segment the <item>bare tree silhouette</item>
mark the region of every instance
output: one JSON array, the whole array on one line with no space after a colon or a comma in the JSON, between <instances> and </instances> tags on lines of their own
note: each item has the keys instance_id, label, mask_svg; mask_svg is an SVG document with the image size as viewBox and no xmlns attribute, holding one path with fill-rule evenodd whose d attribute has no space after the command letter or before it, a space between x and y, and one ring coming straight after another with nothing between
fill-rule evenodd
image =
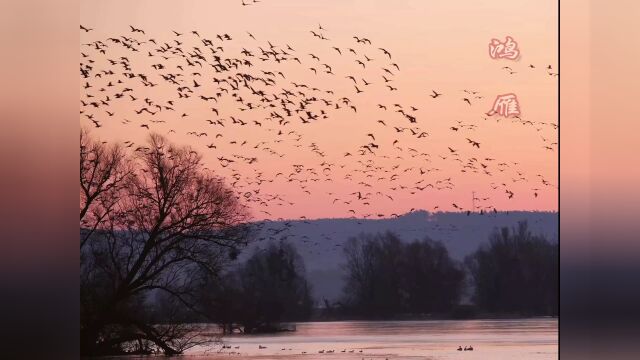
<instances>
[{"instance_id":1,"label":"bare tree silhouette","mask_svg":"<svg viewBox=\"0 0 640 360\"><path fill-rule=\"evenodd\" d=\"M133 175L132 170L123 147L119 144L109 145L93 140L86 129L81 129L80 136L80 226L88 230L81 238L81 247L83 247L88 239L114 210L119 194L128 178Z\"/></svg>"},{"instance_id":2,"label":"bare tree silhouette","mask_svg":"<svg viewBox=\"0 0 640 360\"><path fill-rule=\"evenodd\" d=\"M159 292L169 296L175 304L197 313L196 289L210 277L216 275L246 242L248 231L244 225L249 217L246 209L223 180L203 170L200 155L188 147L179 147L169 143L161 135L151 134L147 146L138 148L132 156L125 156L121 148L103 146L88 138L86 133L81 133L81 141L81 200L81 212L80 231L84 240L81 246L81 330L83 354L162 351L166 354L177 354L196 344L210 339L199 335L195 328L179 323L185 319L171 318L163 324L155 324L152 314L153 304L150 300Z\"/></svg>"}]
</instances>

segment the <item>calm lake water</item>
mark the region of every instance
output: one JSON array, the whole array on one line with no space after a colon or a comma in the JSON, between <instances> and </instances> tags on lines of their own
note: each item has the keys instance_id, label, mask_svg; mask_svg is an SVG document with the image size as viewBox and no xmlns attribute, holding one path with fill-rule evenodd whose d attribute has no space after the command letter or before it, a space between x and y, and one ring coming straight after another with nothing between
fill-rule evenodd
<instances>
[{"instance_id":1,"label":"calm lake water","mask_svg":"<svg viewBox=\"0 0 640 360\"><path fill-rule=\"evenodd\" d=\"M222 344L206 348L191 349L182 359L189 358L211 360L235 358L244 359L267 360L271 359L310 360L322 359L326 360L399 359L462 359L466 360L481 359L493 360L512 359L558 359L558 319L526 319L521 320L409 321L356 321L299 323L295 332L272 335L230 336L223 338L224 345L231 345L231 349L222 349ZM474 351L457 351L458 346L473 346ZM334 353L326 353L332 349ZM259 345L267 348L260 349Z\"/></svg>"}]
</instances>

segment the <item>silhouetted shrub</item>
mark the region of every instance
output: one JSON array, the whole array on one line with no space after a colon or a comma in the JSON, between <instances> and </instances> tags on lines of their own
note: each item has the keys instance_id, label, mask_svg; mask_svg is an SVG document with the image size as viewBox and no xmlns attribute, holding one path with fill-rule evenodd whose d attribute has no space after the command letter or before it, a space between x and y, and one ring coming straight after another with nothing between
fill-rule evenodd
<instances>
[{"instance_id":1,"label":"silhouetted shrub","mask_svg":"<svg viewBox=\"0 0 640 360\"><path fill-rule=\"evenodd\" d=\"M558 292L559 278L558 269L559 261L558 244L549 242L544 236L534 235L529 231L526 222L520 222L515 229L504 228L491 234L488 244L480 247L476 252L466 258L465 262L473 278L475 286L474 301L482 310L494 313L515 313L525 315L558 315Z\"/></svg>"},{"instance_id":2,"label":"silhouetted shrub","mask_svg":"<svg viewBox=\"0 0 640 360\"><path fill-rule=\"evenodd\" d=\"M355 314L367 317L386 317L404 313L438 313L449 312L458 301L463 287L464 271L450 258L446 249L441 243L427 239L404 244L394 233L389 233L372 235L363 234L358 237L349 239L345 247L346 263L346 285L344 289L345 304Z\"/></svg>"},{"instance_id":3,"label":"silhouetted shrub","mask_svg":"<svg viewBox=\"0 0 640 360\"><path fill-rule=\"evenodd\" d=\"M244 263L235 271L226 275L223 281L217 281L212 288L208 288L208 308L212 318L222 324L225 331L230 333L236 324L245 333L277 331L282 322L307 320L311 313L313 303L311 298L310 287L305 277L305 268L302 259L292 245L286 242L281 242L276 245L272 243L266 249L258 250Z\"/></svg>"}]
</instances>

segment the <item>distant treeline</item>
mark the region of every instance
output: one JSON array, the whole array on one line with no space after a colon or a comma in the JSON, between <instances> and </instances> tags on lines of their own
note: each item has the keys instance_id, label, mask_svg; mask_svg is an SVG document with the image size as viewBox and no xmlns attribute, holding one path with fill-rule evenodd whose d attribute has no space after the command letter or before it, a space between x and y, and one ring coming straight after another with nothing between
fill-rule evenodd
<instances>
[{"instance_id":1,"label":"distant treeline","mask_svg":"<svg viewBox=\"0 0 640 360\"><path fill-rule=\"evenodd\" d=\"M314 319L349 319L422 318L429 315L443 318L472 317L479 313L485 316L554 316L558 314L558 244L548 241L544 236L531 234L525 222L520 222L517 227L497 229L490 235L487 243L481 246L461 263L453 260L442 243L429 239L406 243L393 233L365 234L349 239L344 249L346 280L342 298L334 303L313 304L310 295L310 287L305 278L303 261L292 244L283 241L258 251L242 266L219 281L214 281L205 293L207 312L228 332L236 330L249 333L259 331L277 331L278 323L308 320L316 307L323 309L314 315ZM461 304L461 300L466 293L470 304Z\"/></svg>"}]
</instances>

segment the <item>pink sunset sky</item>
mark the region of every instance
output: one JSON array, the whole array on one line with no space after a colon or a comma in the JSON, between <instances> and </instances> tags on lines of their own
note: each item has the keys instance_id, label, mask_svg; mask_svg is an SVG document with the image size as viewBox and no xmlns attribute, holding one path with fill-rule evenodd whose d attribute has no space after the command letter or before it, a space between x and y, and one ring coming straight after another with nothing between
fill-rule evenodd
<instances>
[{"instance_id":1,"label":"pink sunset sky","mask_svg":"<svg viewBox=\"0 0 640 360\"><path fill-rule=\"evenodd\" d=\"M81 22L90 32L80 31L80 63L92 69L89 77L80 77L81 105L80 123L103 141L143 143L150 130L165 135L176 144L189 145L203 154L203 165L226 179L246 202L255 219L349 217L387 217L414 209L439 210L472 210L472 193L476 193L476 209L557 211L558 145L557 2L478 1L320 1L265 0L245 7L238 1L138 1L82 2ZM522 113L518 119L486 115L498 94L516 93ZM508 34L518 43L521 54L517 61L489 58L488 45L492 38L504 39ZM240 73L272 81L270 85L254 80L248 84L257 91L264 91L272 102L265 102L248 88L213 81L235 77ZM215 56L252 63L221 72L210 66ZM135 42L136 52L108 38ZM186 56L158 51L166 43ZM189 86L190 98L180 98L177 87ZM161 77L168 74L180 74L176 85ZM201 66L192 63L198 50L205 56ZM171 109L156 111L145 100ZM275 51L282 61L261 53ZM317 118L302 122L309 110ZM357 42L354 36L369 39L372 44ZM147 106L156 114L135 112ZM153 86L145 85L138 75L143 74ZM121 57L126 57L129 69L123 68ZM213 45L208 47L201 39L210 39ZM100 106L83 105L97 100ZM145 33L131 31L130 24ZM217 38L227 33L231 40ZM431 97L433 89L442 96ZM480 143L476 148L467 139ZM132 79L123 73L137 74ZM312 31L329 40L321 40Z\"/></svg>"}]
</instances>

